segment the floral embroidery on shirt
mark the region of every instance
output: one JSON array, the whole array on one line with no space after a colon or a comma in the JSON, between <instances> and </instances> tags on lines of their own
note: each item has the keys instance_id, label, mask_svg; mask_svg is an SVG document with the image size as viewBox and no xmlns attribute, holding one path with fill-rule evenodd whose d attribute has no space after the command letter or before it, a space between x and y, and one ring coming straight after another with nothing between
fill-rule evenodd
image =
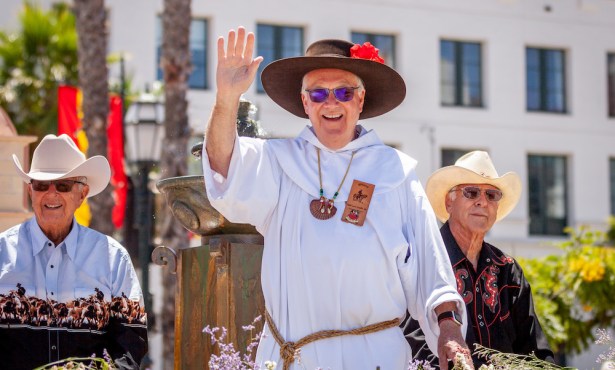
<instances>
[{"instance_id":1,"label":"floral embroidery on shirt","mask_svg":"<svg viewBox=\"0 0 615 370\"><path fill-rule=\"evenodd\" d=\"M490 265L481 276L484 286L483 300L492 313L494 314L499 301L499 294L497 280L499 269L496 265Z\"/></svg>"},{"instance_id":2,"label":"floral embroidery on shirt","mask_svg":"<svg viewBox=\"0 0 615 370\"><path fill-rule=\"evenodd\" d=\"M457 286L457 291L462 297L466 305L473 301L474 296L472 290L471 284L468 284L469 274L467 270L460 268L455 271L455 275Z\"/></svg>"}]
</instances>

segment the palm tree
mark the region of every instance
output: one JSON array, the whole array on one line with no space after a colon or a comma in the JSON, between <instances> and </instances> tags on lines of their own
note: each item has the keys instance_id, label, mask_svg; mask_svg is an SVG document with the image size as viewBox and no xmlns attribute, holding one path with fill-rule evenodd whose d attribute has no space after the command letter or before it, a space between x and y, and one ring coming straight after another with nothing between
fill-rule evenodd
<instances>
[{"instance_id":1,"label":"palm tree","mask_svg":"<svg viewBox=\"0 0 615 370\"><path fill-rule=\"evenodd\" d=\"M191 0L164 0L163 22L163 38L161 64L164 76L165 108L165 127L166 133L163 146L164 150L161 157L160 169L162 178L182 176L187 174L187 164L188 142L190 135L190 131L188 123L186 94L188 87L188 78L191 66L190 58L189 39L191 16ZM174 301L176 286L175 276L167 273L164 279L164 303L162 314L164 361L163 368L173 368L174 322ZM188 233L174 217L170 212L165 212L161 234L164 245L176 250L183 246L187 246L189 242Z\"/></svg>"},{"instance_id":2,"label":"palm tree","mask_svg":"<svg viewBox=\"0 0 615 370\"><path fill-rule=\"evenodd\" d=\"M74 7L78 37L78 58L79 86L83 94L82 107L83 114L82 125L88 139L89 145L87 152L88 157L96 155L107 156L107 127L108 105L108 70L106 62L107 43L106 12L103 0L74 0ZM89 200L91 213L97 217L92 217L90 227L108 235L113 235L114 227L112 223L112 209L114 204L112 196L112 188L108 186L105 191Z\"/></svg>"},{"instance_id":3,"label":"palm tree","mask_svg":"<svg viewBox=\"0 0 615 370\"><path fill-rule=\"evenodd\" d=\"M68 5L61 3L55 4L50 10L46 11L30 2L25 2L19 17L21 28L16 32L0 31L0 104L10 116L19 134L36 136L41 140L44 135L57 132L57 85L62 82L72 84L77 83L77 34L75 28L75 19Z\"/></svg>"}]
</instances>

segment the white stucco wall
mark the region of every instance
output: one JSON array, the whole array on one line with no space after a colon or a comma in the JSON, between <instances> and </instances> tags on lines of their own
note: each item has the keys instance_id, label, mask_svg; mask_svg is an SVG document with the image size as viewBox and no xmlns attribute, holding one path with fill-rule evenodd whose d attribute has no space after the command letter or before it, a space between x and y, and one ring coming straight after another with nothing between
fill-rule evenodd
<instances>
[{"instance_id":1,"label":"white stucco wall","mask_svg":"<svg viewBox=\"0 0 615 370\"><path fill-rule=\"evenodd\" d=\"M524 190L520 203L508 217L494 227L489 236L491 242L516 256L538 256L557 251L549 244L561 238L529 237L528 229L527 154L565 155L568 159L569 224L574 225L586 224L602 228L610 212L608 159L615 156L615 118L607 118L606 54L615 51L615 0L609 0L319 0L216 0L212 1L192 0L193 17L209 19L208 75L211 89L189 91L189 118L196 137L202 135L213 103L215 83L216 38L240 24L254 32L257 22L304 27L305 46L320 38L350 38L351 31L395 34L396 38L396 68L405 79L408 89L406 100L400 107L384 116L362 122L367 127L376 129L384 141L394 145L419 160L418 173L423 182L439 166L441 148L479 148L488 150L500 172L515 171L522 177ZM106 0L110 14L109 52L126 52L126 70L138 88L152 82L156 75L156 16L162 12L162 0ZM482 43L483 89L484 109L445 107L440 106L439 42L441 38ZM531 113L525 110L525 50L528 46L566 49L568 114ZM258 118L272 136L293 137L307 122L289 115L253 87L244 95L259 107ZM17 17L20 0L1 0L0 28L18 27ZM596 365L580 358L578 364L573 357L571 365L589 369ZM112 77L118 77L118 67L111 68Z\"/></svg>"}]
</instances>

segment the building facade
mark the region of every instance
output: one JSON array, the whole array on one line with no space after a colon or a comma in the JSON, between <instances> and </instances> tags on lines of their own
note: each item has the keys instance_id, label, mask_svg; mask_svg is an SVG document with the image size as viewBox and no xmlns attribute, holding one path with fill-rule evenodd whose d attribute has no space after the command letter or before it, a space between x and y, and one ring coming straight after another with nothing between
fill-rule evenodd
<instances>
[{"instance_id":1,"label":"building facade","mask_svg":"<svg viewBox=\"0 0 615 370\"><path fill-rule=\"evenodd\" d=\"M257 55L264 55L266 63L278 58L300 55L311 42L325 38L339 38L359 42L369 41L381 49L381 56L403 76L407 84L407 96L401 106L386 115L361 122L367 128L376 130L384 141L417 159L419 176L424 183L432 172L443 165L451 164L463 153L477 148L488 151L500 172L516 171L522 179L523 193L519 205L491 231L487 240L515 256L534 257L557 251L551 244L564 239L563 226L586 225L604 230L608 216L615 213L615 0L311 0L202 1L192 0L191 46L193 65L189 94L189 117L196 143L202 137L215 96L216 39L241 24L257 35ZM163 1L159 0L107 0L110 53L125 53L127 72L135 86L144 86L162 78L157 63L161 49ZM271 137L293 137L308 123L279 108L263 93L261 83L255 83L244 96L258 107L257 118ZM3 0L4 10L0 14L0 28L18 27L17 16L21 0ZM594 368L594 359L584 362L582 356L569 364L583 368ZM119 67L111 66L111 78L119 78ZM41 0L44 6L52 0Z\"/></svg>"}]
</instances>

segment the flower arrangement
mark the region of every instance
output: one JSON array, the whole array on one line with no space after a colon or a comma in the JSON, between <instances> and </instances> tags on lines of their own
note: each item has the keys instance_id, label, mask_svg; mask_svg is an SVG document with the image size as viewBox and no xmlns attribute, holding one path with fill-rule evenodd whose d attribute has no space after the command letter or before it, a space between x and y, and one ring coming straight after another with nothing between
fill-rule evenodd
<instances>
[{"instance_id":1,"label":"flower arrangement","mask_svg":"<svg viewBox=\"0 0 615 370\"><path fill-rule=\"evenodd\" d=\"M384 64L384 59L379 56L379 49L374 46L369 42L366 42L362 45L356 44L350 48L350 54L351 58L364 59L374 61L379 63Z\"/></svg>"},{"instance_id":2,"label":"flower arrangement","mask_svg":"<svg viewBox=\"0 0 615 370\"><path fill-rule=\"evenodd\" d=\"M598 337L595 344L606 345L610 345L607 351L599 355L596 361L598 363L605 363L607 369L611 370L615 370L615 349L613 340L609 333L604 329L597 329Z\"/></svg>"},{"instance_id":3,"label":"flower arrangement","mask_svg":"<svg viewBox=\"0 0 615 370\"><path fill-rule=\"evenodd\" d=\"M470 365L466 363L466 359L462 354L458 353L455 358L453 362L453 368L450 370L471 370L473 369ZM436 369L426 361L413 360L409 364L408 370L434 370ZM481 366L481 370L485 370L482 368Z\"/></svg>"},{"instance_id":4,"label":"flower arrangement","mask_svg":"<svg viewBox=\"0 0 615 370\"><path fill-rule=\"evenodd\" d=\"M480 357L487 359L489 364L480 366L479 370L536 370L540 369L551 370L574 370L574 368L566 367L562 367L540 359L533 354L524 355L500 352L477 344L474 353Z\"/></svg>"},{"instance_id":5,"label":"flower arrangement","mask_svg":"<svg viewBox=\"0 0 615 370\"><path fill-rule=\"evenodd\" d=\"M434 368L426 361L425 361L414 360L409 363L409 366L407 370L434 370Z\"/></svg>"},{"instance_id":6,"label":"flower arrangement","mask_svg":"<svg viewBox=\"0 0 615 370\"><path fill-rule=\"evenodd\" d=\"M203 331L211 336L212 344L218 344L220 355L212 355L208 363L209 369L224 370L259 370L260 368L253 360L253 352L262 337L262 332L254 335L244 354L240 354L231 343L226 343L227 330L223 328L211 328L207 326ZM504 353L475 344L475 354L488 360L489 365L483 365L477 370L575 370L570 367L562 367L542 360L533 355L523 355ZM108 354L105 350L103 358L70 358L40 367L34 370L113 370L117 368ZM615 370L615 349L612 337L606 329L598 329L596 344L609 346L608 350L598 356L596 363L606 363L606 369ZM427 361L411 360L406 370L435 370ZM468 370L472 368L467 364L463 355L458 354L454 361L454 367L450 370ZM276 370L277 364L273 361L265 361L263 370ZM251 325L241 327L246 331L253 332L256 323L262 319L259 315Z\"/></svg>"},{"instance_id":7,"label":"flower arrangement","mask_svg":"<svg viewBox=\"0 0 615 370\"><path fill-rule=\"evenodd\" d=\"M228 342L226 338L228 333L227 329L223 327L222 328L206 326L202 331L210 336L212 345L217 345L220 354L212 354L208 362L209 369L216 370L257 370L261 367L254 362L254 351L263 335L262 331L254 336L255 324L261 320L261 316L257 316L250 325L243 326L242 329L250 332L252 338L246 349L245 354L235 349L233 343ZM269 360L265 365L266 370L271 370L275 369L276 363Z\"/></svg>"},{"instance_id":8,"label":"flower arrangement","mask_svg":"<svg viewBox=\"0 0 615 370\"><path fill-rule=\"evenodd\" d=\"M103 358L89 357L73 357L54 362L34 369L35 370L66 370L70 369L81 370L111 370L118 369L105 348L103 351Z\"/></svg>"},{"instance_id":9,"label":"flower arrangement","mask_svg":"<svg viewBox=\"0 0 615 370\"><path fill-rule=\"evenodd\" d=\"M235 349L232 343L227 342L227 330L223 328L211 328L207 326L203 331L211 336L212 344L217 344L219 349L219 355L212 354L208 364L210 369L223 370L274 370L278 367L275 361L264 361L264 369L254 362L254 350L263 336L262 332L251 336L252 340L247 347L244 355ZM559 366L550 362L539 359L534 354L524 355L501 352L475 344L474 354L486 360L488 364L480 366L477 370L576 370L575 368ZM605 329L598 329L596 344L609 345L609 349L597 357L596 363L606 363L609 370L615 370L615 347L611 336ZM409 362L407 370L436 370L426 361L413 360ZM457 354L451 370L471 370L472 368L466 361L463 355ZM261 320L261 316L258 316L251 325L241 327L246 331L252 332L255 328L255 324ZM72 367L76 369L100 369L98 368L82 368ZM66 367L53 369L70 369ZM51 370L47 366L45 370ZM322 370L321 367L314 370ZM112 367L103 369L114 369Z\"/></svg>"}]
</instances>

